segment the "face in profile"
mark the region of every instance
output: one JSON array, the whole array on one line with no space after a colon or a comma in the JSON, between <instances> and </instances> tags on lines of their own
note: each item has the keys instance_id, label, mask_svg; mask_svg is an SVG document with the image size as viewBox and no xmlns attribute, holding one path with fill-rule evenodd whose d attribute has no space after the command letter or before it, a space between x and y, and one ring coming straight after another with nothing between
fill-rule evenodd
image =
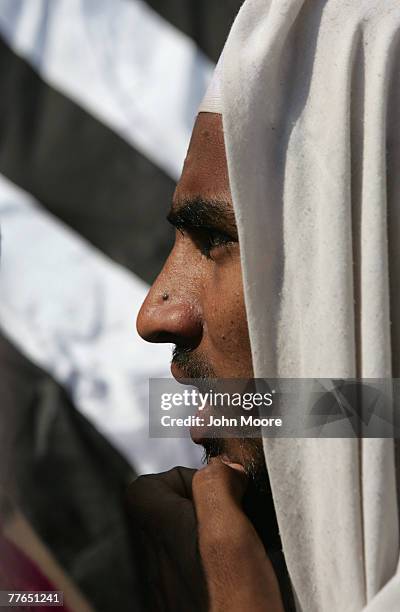
<instances>
[{"instance_id":1,"label":"face in profile","mask_svg":"<svg viewBox=\"0 0 400 612\"><path fill-rule=\"evenodd\" d=\"M221 115L210 113L200 113L197 118L181 177L175 192L168 220L175 228L175 244L163 268L150 290L138 315L137 330L146 341L173 343L175 347L170 370L177 381L189 378L251 378L253 374L250 345L244 300L238 236L229 184ZM225 454L231 461L242 463L250 475L263 468L264 462L261 441L252 439L205 439L200 432L192 430L193 441L204 445L207 457Z\"/></svg>"}]
</instances>

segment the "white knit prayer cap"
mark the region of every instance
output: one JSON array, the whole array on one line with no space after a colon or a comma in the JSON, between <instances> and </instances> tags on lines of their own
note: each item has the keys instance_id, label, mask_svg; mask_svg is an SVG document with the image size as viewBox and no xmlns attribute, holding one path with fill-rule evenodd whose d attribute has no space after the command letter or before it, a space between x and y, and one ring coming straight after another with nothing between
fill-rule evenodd
<instances>
[{"instance_id":1,"label":"white knit prayer cap","mask_svg":"<svg viewBox=\"0 0 400 612\"><path fill-rule=\"evenodd\" d=\"M197 112L204 112L222 114L222 100L221 83L222 75L223 55L221 55L215 69L209 86Z\"/></svg>"}]
</instances>

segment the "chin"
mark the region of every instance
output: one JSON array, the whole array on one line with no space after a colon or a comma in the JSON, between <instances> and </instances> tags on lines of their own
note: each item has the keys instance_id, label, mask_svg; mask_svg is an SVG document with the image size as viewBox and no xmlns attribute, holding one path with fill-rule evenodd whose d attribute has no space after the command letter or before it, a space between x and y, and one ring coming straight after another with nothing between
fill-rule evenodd
<instances>
[{"instance_id":1,"label":"chin","mask_svg":"<svg viewBox=\"0 0 400 612\"><path fill-rule=\"evenodd\" d=\"M217 456L223 456L233 463L241 464L246 470L263 468L265 465L265 460L261 438L208 438L201 441L205 451L206 459Z\"/></svg>"}]
</instances>

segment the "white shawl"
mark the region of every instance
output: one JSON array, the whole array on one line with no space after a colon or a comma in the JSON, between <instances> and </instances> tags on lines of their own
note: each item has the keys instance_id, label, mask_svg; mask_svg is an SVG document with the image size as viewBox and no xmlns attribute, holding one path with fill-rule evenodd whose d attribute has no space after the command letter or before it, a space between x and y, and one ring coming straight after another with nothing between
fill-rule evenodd
<instances>
[{"instance_id":1,"label":"white shawl","mask_svg":"<svg viewBox=\"0 0 400 612\"><path fill-rule=\"evenodd\" d=\"M398 288L400 259L400 0L246 0L235 22L225 48L222 69L222 107L230 182L241 242L245 297L256 377L400 377L400 317ZM299 606L303 612L396 612L400 611L399 536L393 439L373 439L265 440L265 451L286 559Z\"/></svg>"}]
</instances>

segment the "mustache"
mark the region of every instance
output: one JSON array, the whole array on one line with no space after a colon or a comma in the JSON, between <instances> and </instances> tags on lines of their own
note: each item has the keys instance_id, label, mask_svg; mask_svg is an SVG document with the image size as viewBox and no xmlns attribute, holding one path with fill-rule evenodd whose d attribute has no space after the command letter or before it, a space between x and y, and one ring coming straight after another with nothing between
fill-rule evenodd
<instances>
[{"instance_id":1,"label":"mustache","mask_svg":"<svg viewBox=\"0 0 400 612\"><path fill-rule=\"evenodd\" d=\"M205 358L198 354L194 353L192 349L176 345L173 351L172 358L172 363L178 366L183 373L185 377L195 379L205 379L216 378L215 371Z\"/></svg>"}]
</instances>

